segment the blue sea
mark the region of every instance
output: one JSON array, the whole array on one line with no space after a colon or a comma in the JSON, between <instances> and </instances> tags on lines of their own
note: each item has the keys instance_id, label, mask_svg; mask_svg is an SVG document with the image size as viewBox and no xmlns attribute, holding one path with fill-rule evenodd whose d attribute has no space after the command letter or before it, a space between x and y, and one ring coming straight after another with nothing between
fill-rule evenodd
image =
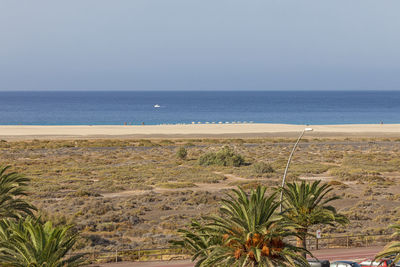
<instances>
[{"instance_id":1,"label":"blue sea","mask_svg":"<svg viewBox=\"0 0 400 267\"><path fill-rule=\"evenodd\" d=\"M302 124L327 124L400 123L400 92L394 91L389 92L367 91L289 91L217 91L211 92L187 91L183 92L173 91L164 91L150 92L136 91L124 92L0 92L0 125L121 125L125 123L132 124L168 124L200 122L241 122Z\"/></svg>"}]
</instances>

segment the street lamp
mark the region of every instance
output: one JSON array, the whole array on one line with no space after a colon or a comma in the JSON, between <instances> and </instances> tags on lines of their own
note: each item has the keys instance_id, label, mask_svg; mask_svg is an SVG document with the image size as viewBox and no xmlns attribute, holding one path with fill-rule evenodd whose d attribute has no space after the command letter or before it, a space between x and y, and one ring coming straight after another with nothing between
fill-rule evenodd
<instances>
[{"instance_id":1,"label":"street lamp","mask_svg":"<svg viewBox=\"0 0 400 267\"><path fill-rule=\"evenodd\" d=\"M282 209L283 191L282 189L284 188L287 174L288 169L293 155L296 149L299 142L305 133L306 132L313 131L313 129L308 127L306 127L301 133L296 142L290 154L284 173L282 181L281 191L280 200L280 210L282 213Z\"/></svg>"}]
</instances>

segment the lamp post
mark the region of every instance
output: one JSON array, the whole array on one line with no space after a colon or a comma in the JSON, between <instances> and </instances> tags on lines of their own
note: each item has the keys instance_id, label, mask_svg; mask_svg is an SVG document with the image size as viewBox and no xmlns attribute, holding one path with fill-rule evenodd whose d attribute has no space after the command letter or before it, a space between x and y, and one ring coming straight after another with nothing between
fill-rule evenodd
<instances>
[{"instance_id":1,"label":"lamp post","mask_svg":"<svg viewBox=\"0 0 400 267\"><path fill-rule=\"evenodd\" d=\"M283 207L282 206L283 194L283 190L282 189L284 188L287 174L288 169L293 155L296 149L298 144L305 133L306 132L313 131L313 129L308 127L302 131L295 144L290 154L284 173L282 181L281 191L280 200L280 211L282 212Z\"/></svg>"}]
</instances>

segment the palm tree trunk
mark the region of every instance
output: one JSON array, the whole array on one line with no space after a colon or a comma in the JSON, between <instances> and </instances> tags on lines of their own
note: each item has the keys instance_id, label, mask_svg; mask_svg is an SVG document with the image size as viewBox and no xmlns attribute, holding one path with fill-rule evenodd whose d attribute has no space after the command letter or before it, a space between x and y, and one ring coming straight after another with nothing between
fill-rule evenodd
<instances>
[{"instance_id":1,"label":"palm tree trunk","mask_svg":"<svg viewBox=\"0 0 400 267\"><path fill-rule=\"evenodd\" d=\"M307 249L306 236L307 238L307 229L303 228L297 230L298 237L296 238L297 240L297 247L301 247L302 248ZM306 257L306 252L302 252L301 254L305 259Z\"/></svg>"}]
</instances>

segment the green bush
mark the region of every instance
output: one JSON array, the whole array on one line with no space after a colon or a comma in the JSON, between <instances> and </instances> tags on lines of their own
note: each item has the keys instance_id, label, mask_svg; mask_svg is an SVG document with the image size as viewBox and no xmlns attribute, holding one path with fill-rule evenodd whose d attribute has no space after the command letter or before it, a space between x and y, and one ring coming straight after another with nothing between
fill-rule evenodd
<instances>
[{"instance_id":1,"label":"green bush","mask_svg":"<svg viewBox=\"0 0 400 267\"><path fill-rule=\"evenodd\" d=\"M254 164L253 165L253 169L255 173L260 174L269 173L273 173L274 171L274 170L271 165L264 162L258 162Z\"/></svg>"},{"instance_id":2,"label":"green bush","mask_svg":"<svg viewBox=\"0 0 400 267\"><path fill-rule=\"evenodd\" d=\"M177 152L177 154L176 154L178 158L182 159L186 159L188 152L187 154L187 149L184 147L180 147Z\"/></svg>"},{"instance_id":3,"label":"green bush","mask_svg":"<svg viewBox=\"0 0 400 267\"><path fill-rule=\"evenodd\" d=\"M199 158L199 164L203 166L213 165L224 166L231 166L238 167L242 165L244 165L245 161L243 157L240 155L234 152L234 150L227 146L226 146L222 148L222 149L215 153L216 152L210 152L203 155Z\"/></svg>"},{"instance_id":4,"label":"green bush","mask_svg":"<svg viewBox=\"0 0 400 267\"><path fill-rule=\"evenodd\" d=\"M215 164L216 160L216 153L212 152L209 152L205 154L201 156L200 156L199 160L199 164L203 166L211 165Z\"/></svg>"}]
</instances>

